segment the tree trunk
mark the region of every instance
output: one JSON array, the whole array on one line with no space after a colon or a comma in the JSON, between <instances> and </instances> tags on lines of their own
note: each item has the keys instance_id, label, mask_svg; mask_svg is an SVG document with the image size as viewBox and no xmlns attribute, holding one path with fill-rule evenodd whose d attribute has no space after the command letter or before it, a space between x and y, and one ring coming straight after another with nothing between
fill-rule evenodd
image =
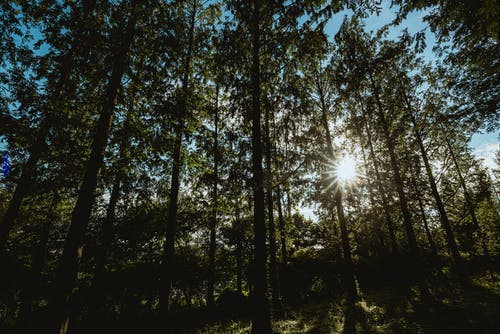
<instances>
[{"instance_id":1,"label":"tree trunk","mask_svg":"<svg viewBox=\"0 0 500 334\"><path fill-rule=\"evenodd\" d=\"M377 206L373 190L373 185L369 177L367 180L367 187L369 196L370 204L373 210ZM383 253L384 251L385 249L384 232L381 225L377 225L377 232L379 240L379 249L378 253ZM368 167L368 162L365 149L362 142L360 145L362 155L363 163L365 167L365 173L369 174L370 170ZM361 139L362 133L363 132L359 131L358 135L359 135ZM369 233L367 230L365 233ZM379 255L385 255L381 254Z\"/></svg>"},{"instance_id":2,"label":"tree trunk","mask_svg":"<svg viewBox=\"0 0 500 334\"><path fill-rule=\"evenodd\" d=\"M334 182L337 183L333 186L335 206L339 223L342 243L344 264L344 279L349 297L350 299L358 299L358 292L356 286L356 281L352 259L346 220L344 214L342 199L342 191L337 181ZM321 109L321 117L322 123L325 133L327 147L330 158L333 159L335 155L333 147L331 135L328 124L328 112L323 91L318 78L316 83L318 92L320 97Z\"/></svg>"},{"instance_id":3,"label":"tree trunk","mask_svg":"<svg viewBox=\"0 0 500 334\"><path fill-rule=\"evenodd\" d=\"M34 280L28 284L22 292L19 313L16 324L20 332L30 333L34 331L33 324L30 318L33 310L33 303L37 296L42 285L42 272L46 262L50 232L54 223L57 218L57 212L56 207L60 200L58 193L54 190L52 198L52 202L50 207L50 211L46 220L43 224L40 233L38 246L33 254L33 260L31 270Z\"/></svg>"},{"instance_id":4,"label":"tree trunk","mask_svg":"<svg viewBox=\"0 0 500 334\"><path fill-rule=\"evenodd\" d=\"M98 248L95 260L95 269L93 283L93 289L91 298L91 302L89 306L89 322L91 326L99 326L99 315L102 308L102 302L104 299L105 292L103 288L105 271L105 266L109 248L110 248L113 238L116 208L120 193L121 177L120 173L116 175L106 213L106 216L103 225L103 231L101 244Z\"/></svg>"},{"instance_id":5,"label":"tree trunk","mask_svg":"<svg viewBox=\"0 0 500 334\"><path fill-rule=\"evenodd\" d=\"M243 273L243 242L243 237L242 221L241 223L239 204L237 204L235 215L235 222L237 234L236 249L237 279L237 288L238 294L242 295Z\"/></svg>"},{"instance_id":6,"label":"tree trunk","mask_svg":"<svg viewBox=\"0 0 500 334\"><path fill-rule=\"evenodd\" d=\"M390 214L389 203L387 196L386 191L383 186L382 182L382 178L380 172L373 145L371 132L368 126L368 124L364 110L363 110L362 114L363 118L363 122L365 126L365 130L367 135L367 140L369 148L369 155L373 165L375 173L376 180L376 184L381 197L384 214L386 223L389 233L391 244L392 253L396 255L400 252L399 251L396 239L394 224Z\"/></svg>"},{"instance_id":7,"label":"tree trunk","mask_svg":"<svg viewBox=\"0 0 500 334\"><path fill-rule=\"evenodd\" d=\"M438 256L437 249L434 242L428 225L427 218L425 212L425 207L422 198L423 195L420 189L418 182L420 175L418 171L414 172L412 166L412 181L414 189L416 193L417 200L419 209L422 219L424 226L425 231L433 257L438 261ZM418 164L418 162L415 163Z\"/></svg>"},{"instance_id":8,"label":"tree trunk","mask_svg":"<svg viewBox=\"0 0 500 334\"><path fill-rule=\"evenodd\" d=\"M454 151L450 141L444 128L441 125L441 129L444 135L446 143L459 178L459 182L463 190L467 208L472 219L473 225L477 232L483 249L483 253L486 258L490 267L492 262L486 242L485 237L479 224L475 213L475 209L466 184L459 165Z\"/></svg>"},{"instance_id":9,"label":"tree trunk","mask_svg":"<svg viewBox=\"0 0 500 334\"><path fill-rule=\"evenodd\" d=\"M85 233L88 225L95 196L94 194L103 160L112 121L117 93L120 88L125 65L128 60L127 56L134 34L136 20L132 10L128 24L120 46L115 49L113 69L107 86L105 100L101 110L93 143L91 154L86 167L85 172L79 192L77 201L72 213L71 222L61 258L57 267L53 298L51 303L52 317L54 325L61 334L65 334L68 329L69 322L68 303L78 271L78 262L81 257ZM134 2L132 2L132 8L134 8Z\"/></svg>"},{"instance_id":10,"label":"tree trunk","mask_svg":"<svg viewBox=\"0 0 500 334\"><path fill-rule=\"evenodd\" d=\"M435 201L440 217L440 222L442 227L445 232L447 243L450 250L456 268L461 275L466 275L462 259L458 250L453 231L450 224L443 202L437 188L436 182L429 162L427 153L423 143L422 137L417 124L416 120L406 93L402 89L402 94L406 104L408 112L410 116L413 127L413 131L423 160L432 195Z\"/></svg>"},{"instance_id":11,"label":"tree trunk","mask_svg":"<svg viewBox=\"0 0 500 334\"><path fill-rule=\"evenodd\" d=\"M218 193L217 189L218 185L218 100L219 88L217 84L216 91L216 101L214 119L214 148L213 146L214 154L214 176L213 195L212 220L210 224L209 256L209 262L207 298L207 305L211 308L214 304L214 295L215 273L215 263L216 241L217 210L218 202Z\"/></svg>"},{"instance_id":12,"label":"tree trunk","mask_svg":"<svg viewBox=\"0 0 500 334\"><path fill-rule=\"evenodd\" d=\"M415 260L418 260L419 254L418 247L411 219L411 214L409 209L406 195L404 190L404 186L396 156L395 149L395 144L390 132L388 124L384 114L383 108L380 99L378 86L376 85L371 73L370 74L370 79L377 106L378 116L380 122L382 126L385 142L389 154L391 166L393 173L394 181L398 195L400 208L403 216L403 221L407 237L410 253Z\"/></svg>"},{"instance_id":13,"label":"tree trunk","mask_svg":"<svg viewBox=\"0 0 500 334\"><path fill-rule=\"evenodd\" d=\"M266 294L267 287L266 270L266 230L264 218L265 214L264 197L264 181L262 163L263 158L261 137L261 111L260 100L261 96L260 59L260 22L261 0L254 0L251 21L252 55L252 68L251 72L252 90L252 108L250 113L252 124L252 170L253 178L254 242L254 277L253 281L254 287L254 307L252 321L252 334L266 334L271 333L271 324L269 304Z\"/></svg>"},{"instance_id":14,"label":"tree trunk","mask_svg":"<svg viewBox=\"0 0 500 334\"><path fill-rule=\"evenodd\" d=\"M163 253L163 259L161 267L159 307L161 315L166 323L168 333L173 331L169 311L169 304L172 285L174 263L173 263L175 255L174 248L177 219L178 196L180 185L180 169L182 165L181 155L182 143L186 110L186 105L189 92L189 86L194 38L194 34L197 6L197 1L193 2L188 35L189 36L187 52L185 56L182 82L181 95L176 107L176 113L177 123L175 129L176 137L172 157L173 166L170 185L169 202L165 232L165 241Z\"/></svg>"},{"instance_id":15,"label":"tree trunk","mask_svg":"<svg viewBox=\"0 0 500 334\"><path fill-rule=\"evenodd\" d=\"M429 301L430 299L430 293L424 277L424 266L421 260L416 238L411 219L411 215L404 189L404 185L397 160L395 150L395 144L389 129L389 126L385 117L379 94L379 89L374 80L371 72L370 71L369 76L375 97L379 120L381 124L386 145L390 158L390 162L395 184L399 199L399 203L403 218L403 221L410 251L411 261L415 264L418 284L422 299Z\"/></svg>"},{"instance_id":16,"label":"tree trunk","mask_svg":"<svg viewBox=\"0 0 500 334\"><path fill-rule=\"evenodd\" d=\"M272 184L273 180L272 167L272 152L271 147L272 147L269 121L270 115L268 107L265 112L265 120L264 124L265 128L265 139L266 143L265 148L266 172L266 186L268 218L269 240L269 255L270 259L269 268L269 274L271 291L272 301L272 307L274 311L277 311L279 307L279 291L277 270L276 247L276 233L275 229L274 216Z\"/></svg>"},{"instance_id":17,"label":"tree trunk","mask_svg":"<svg viewBox=\"0 0 500 334\"><path fill-rule=\"evenodd\" d=\"M286 265L287 263L287 259L286 238L285 223L283 215L281 187L278 184L276 196L277 198L278 220L280 234L281 248L281 259L282 265Z\"/></svg>"},{"instance_id":18,"label":"tree trunk","mask_svg":"<svg viewBox=\"0 0 500 334\"><path fill-rule=\"evenodd\" d=\"M47 136L53 124L50 112L46 108L44 117L41 122L34 142L28 150L28 159L22 169L21 174L13 195L0 225L0 252L3 251L10 232L14 225L15 221L18 217L20 208L25 196L31 193L32 189L33 175L35 171L37 163L47 148L46 142ZM53 91L49 98L50 103L55 103L56 108L58 107L63 91L73 67L73 59L76 52L81 46L81 42L77 36L73 42L69 50L62 59L57 72L59 76L54 86ZM84 1L83 5L82 23L91 15L95 7L95 1Z\"/></svg>"}]
</instances>

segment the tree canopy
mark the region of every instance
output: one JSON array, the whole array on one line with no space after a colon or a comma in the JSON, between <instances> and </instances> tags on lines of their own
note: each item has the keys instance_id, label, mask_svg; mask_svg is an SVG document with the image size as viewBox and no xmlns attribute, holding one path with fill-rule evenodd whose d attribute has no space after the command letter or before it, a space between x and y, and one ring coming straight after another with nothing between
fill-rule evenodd
<instances>
[{"instance_id":1,"label":"tree canopy","mask_svg":"<svg viewBox=\"0 0 500 334\"><path fill-rule=\"evenodd\" d=\"M487 332L499 324L498 282L500 226L499 152L495 153L497 169L488 169L474 153L469 140L478 131L499 131L499 4L495 1L424 1L290 0L151 0L11 1L0 3L0 147L5 157L0 187L0 332L11 333L163 332L172 333L365 333ZM424 21L436 39L433 59L423 57L426 43L424 30L413 34L400 27L408 17L425 10ZM366 26L366 19L378 15L384 5L394 10L396 18L374 32ZM339 21L341 27L333 33L328 24ZM398 38L391 38L390 29L401 29ZM480 300L480 311L471 311Z\"/></svg>"}]
</instances>

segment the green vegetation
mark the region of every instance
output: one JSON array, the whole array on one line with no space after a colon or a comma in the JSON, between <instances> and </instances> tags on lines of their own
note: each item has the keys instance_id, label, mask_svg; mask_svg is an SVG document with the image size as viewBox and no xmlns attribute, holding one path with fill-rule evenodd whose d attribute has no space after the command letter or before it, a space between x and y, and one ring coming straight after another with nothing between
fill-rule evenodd
<instances>
[{"instance_id":1,"label":"green vegetation","mask_svg":"<svg viewBox=\"0 0 500 334\"><path fill-rule=\"evenodd\" d=\"M482 131L498 131L500 122L500 72L498 19L500 12L498 1L394 0L391 4L374 0L80 0L13 0L0 2L0 149L4 151L0 191L0 333L9 333L355 333L490 333L499 328L500 152L496 153L497 169L485 166L471 148L471 137ZM395 11L395 19L375 31L366 23L383 9ZM407 30L405 18L423 12L427 31ZM435 35L434 57L425 57L427 34Z\"/></svg>"}]
</instances>

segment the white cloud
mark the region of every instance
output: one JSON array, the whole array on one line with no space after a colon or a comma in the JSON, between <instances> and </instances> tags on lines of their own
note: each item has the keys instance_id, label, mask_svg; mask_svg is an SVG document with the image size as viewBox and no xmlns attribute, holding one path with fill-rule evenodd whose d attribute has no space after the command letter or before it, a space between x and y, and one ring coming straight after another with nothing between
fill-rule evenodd
<instances>
[{"instance_id":1,"label":"white cloud","mask_svg":"<svg viewBox=\"0 0 500 334\"><path fill-rule=\"evenodd\" d=\"M486 143L482 145L478 146L473 149L473 154L477 157L483 160L483 165L491 169L500 167L496 165L495 160L495 156L496 152L500 149L500 141L496 141L498 142L490 143Z\"/></svg>"}]
</instances>

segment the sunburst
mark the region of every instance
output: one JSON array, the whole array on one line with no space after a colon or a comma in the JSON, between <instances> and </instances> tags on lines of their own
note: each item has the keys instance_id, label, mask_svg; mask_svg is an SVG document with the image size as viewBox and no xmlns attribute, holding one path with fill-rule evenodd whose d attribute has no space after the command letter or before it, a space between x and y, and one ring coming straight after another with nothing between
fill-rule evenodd
<instances>
[{"instance_id":1,"label":"sunburst","mask_svg":"<svg viewBox=\"0 0 500 334\"><path fill-rule=\"evenodd\" d=\"M327 163L327 177L330 182L325 190L327 190L333 187L338 190L340 186L353 186L358 179L357 164L356 160L352 156L348 155L345 155L331 162Z\"/></svg>"}]
</instances>

